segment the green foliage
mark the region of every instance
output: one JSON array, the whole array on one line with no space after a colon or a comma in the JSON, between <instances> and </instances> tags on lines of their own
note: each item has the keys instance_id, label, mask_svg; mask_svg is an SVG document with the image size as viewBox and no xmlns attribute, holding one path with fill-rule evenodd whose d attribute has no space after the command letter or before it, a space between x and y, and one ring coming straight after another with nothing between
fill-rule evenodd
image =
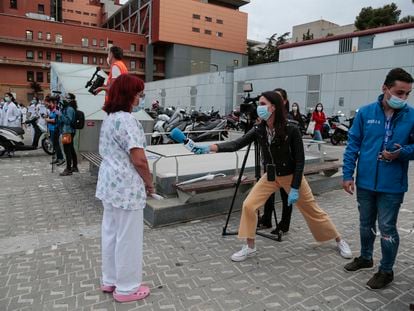
<instances>
[{"instance_id":1,"label":"green foliage","mask_svg":"<svg viewBox=\"0 0 414 311\"><path fill-rule=\"evenodd\" d=\"M399 20L399 23L410 23L414 22L414 15L408 15L404 17ZM413 1L414 3L414 0Z\"/></svg>"},{"instance_id":2,"label":"green foliage","mask_svg":"<svg viewBox=\"0 0 414 311\"><path fill-rule=\"evenodd\" d=\"M362 8L359 14L356 18L355 22L355 26L358 30L362 30L397 24L400 16L401 12L395 3L391 3L380 8L373 9L371 6L369 7Z\"/></svg>"},{"instance_id":3,"label":"green foliage","mask_svg":"<svg viewBox=\"0 0 414 311\"><path fill-rule=\"evenodd\" d=\"M283 44L287 43L287 38L291 32L287 32L278 37L276 33L271 36L264 47L260 47L255 49L255 45L248 45L248 51L249 65L253 65L265 63L277 62L279 59L279 51L278 47Z\"/></svg>"},{"instance_id":4,"label":"green foliage","mask_svg":"<svg viewBox=\"0 0 414 311\"><path fill-rule=\"evenodd\" d=\"M310 29L308 29L306 33L303 34L303 41L312 40L314 39L314 34L312 33L310 33Z\"/></svg>"},{"instance_id":5,"label":"green foliage","mask_svg":"<svg viewBox=\"0 0 414 311\"><path fill-rule=\"evenodd\" d=\"M41 86L38 82L34 81L30 83L30 87L32 88L33 92L35 95L43 91L42 87Z\"/></svg>"}]
</instances>

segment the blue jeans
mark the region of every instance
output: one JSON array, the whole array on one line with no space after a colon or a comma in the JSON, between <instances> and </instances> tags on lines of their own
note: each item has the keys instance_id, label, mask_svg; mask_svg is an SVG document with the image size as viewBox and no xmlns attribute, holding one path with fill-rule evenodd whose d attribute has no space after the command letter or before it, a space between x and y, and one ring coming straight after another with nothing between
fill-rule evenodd
<instances>
[{"instance_id":1,"label":"blue jeans","mask_svg":"<svg viewBox=\"0 0 414 311\"><path fill-rule=\"evenodd\" d=\"M322 141L323 139L320 131L319 130L315 130L313 135L313 139L318 141Z\"/></svg>"},{"instance_id":2,"label":"blue jeans","mask_svg":"<svg viewBox=\"0 0 414 311\"><path fill-rule=\"evenodd\" d=\"M379 269L385 272L392 272L399 245L399 237L396 225L400 207L404 197L404 193L388 193L378 192L357 188L357 195L358 207L360 215L360 231L361 257L368 260L372 260L374 243L376 236L376 221L378 221L379 231L381 239L381 245L382 257Z\"/></svg>"}]
</instances>

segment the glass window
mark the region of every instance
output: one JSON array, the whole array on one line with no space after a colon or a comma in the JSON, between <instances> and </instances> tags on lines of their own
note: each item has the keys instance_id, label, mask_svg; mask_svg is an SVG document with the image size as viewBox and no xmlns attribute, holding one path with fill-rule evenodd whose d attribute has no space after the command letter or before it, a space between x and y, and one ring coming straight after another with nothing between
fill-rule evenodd
<instances>
[{"instance_id":1,"label":"glass window","mask_svg":"<svg viewBox=\"0 0 414 311\"><path fill-rule=\"evenodd\" d=\"M100 65L103 65L103 59L104 58L100 57L99 62Z\"/></svg>"},{"instance_id":2,"label":"glass window","mask_svg":"<svg viewBox=\"0 0 414 311\"><path fill-rule=\"evenodd\" d=\"M107 47L109 50L113 45L113 41L112 40L108 40Z\"/></svg>"},{"instance_id":3,"label":"glass window","mask_svg":"<svg viewBox=\"0 0 414 311\"><path fill-rule=\"evenodd\" d=\"M39 31L38 34L38 40L42 40L43 38L43 33Z\"/></svg>"},{"instance_id":4,"label":"glass window","mask_svg":"<svg viewBox=\"0 0 414 311\"><path fill-rule=\"evenodd\" d=\"M50 83L50 79L51 81L50 76L50 71L48 71L47 74L47 83Z\"/></svg>"},{"instance_id":5,"label":"glass window","mask_svg":"<svg viewBox=\"0 0 414 311\"><path fill-rule=\"evenodd\" d=\"M223 24L223 20L222 19L218 19L216 20L217 24Z\"/></svg>"},{"instance_id":6,"label":"glass window","mask_svg":"<svg viewBox=\"0 0 414 311\"><path fill-rule=\"evenodd\" d=\"M136 62L132 60L130 62L130 68L131 70L135 70L136 68Z\"/></svg>"},{"instance_id":7,"label":"glass window","mask_svg":"<svg viewBox=\"0 0 414 311\"><path fill-rule=\"evenodd\" d=\"M81 43L82 43L82 47L88 47L89 43L88 42L88 38L82 38Z\"/></svg>"},{"instance_id":8,"label":"glass window","mask_svg":"<svg viewBox=\"0 0 414 311\"><path fill-rule=\"evenodd\" d=\"M140 52L143 52L144 50L144 46L142 45L140 45Z\"/></svg>"},{"instance_id":9,"label":"glass window","mask_svg":"<svg viewBox=\"0 0 414 311\"><path fill-rule=\"evenodd\" d=\"M82 56L82 64L88 64L88 56Z\"/></svg>"},{"instance_id":10,"label":"glass window","mask_svg":"<svg viewBox=\"0 0 414 311\"><path fill-rule=\"evenodd\" d=\"M139 63L140 67L140 69L144 69L145 68L145 64L144 61L140 61L140 65Z\"/></svg>"},{"instance_id":11,"label":"glass window","mask_svg":"<svg viewBox=\"0 0 414 311\"><path fill-rule=\"evenodd\" d=\"M45 12L44 8L44 4L38 4L38 13L40 14L44 14Z\"/></svg>"},{"instance_id":12,"label":"glass window","mask_svg":"<svg viewBox=\"0 0 414 311\"><path fill-rule=\"evenodd\" d=\"M55 60L58 62L62 62L63 61L62 54L63 53L59 53L57 52L55 56Z\"/></svg>"},{"instance_id":13,"label":"glass window","mask_svg":"<svg viewBox=\"0 0 414 311\"><path fill-rule=\"evenodd\" d=\"M29 82L33 82L34 80L34 72L32 71L27 71L27 81Z\"/></svg>"},{"instance_id":14,"label":"glass window","mask_svg":"<svg viewBox=\"0 0 414 311\"><path fill-rule=\"evenodd\" d=\"M17 9L17 0L10 0L10 8L13 9Z\"/></svg>"},{"instance_id":15,"label":"glass window","mask_svg":"<svg viewBox=\"0 0 414 311\"><path fill-rule=\"evenodd\" d=\"M63 36L60 34L56 34L55 37L55 43L58 44L62 44L63 42Z\"/></svg>"},{"instance_id":16,"label":"glass window","mask_svg":"<svg viewBox=\"0 0 414 311\"><path fill-rule=\"evenodd\" d=\"M365 36L362 36L358 38L358 51L362 50L366 50L374 48L373 47L373 45L374 35L369 35Z\"/></svg>"},{"instance_id":17,"label":"glass window","mask_svg":"<svg viewBox=\"0 0 414 311\"><path fill-rule=\"evenodd\" d=\"M100 41L100 47L104 47L105 45L104 46L104 41L102 38Z\"/></svg>"},{"instance_id":18,"label":"glass window","mask_svg":"<svg viewBox=\"0 0 414 311\"><path fill-rule=\"evenodd\" d=\"M136 50L136 44L132 43L131 43L130 47L130 51L135 52Z\"/></svg>"},{"instance_id":19,"label":"glass window","mask_svg":"<svg viewBox=\"0 0 414 311\"><path fill-rule=\"evenodd\" d=\"M38 59L43 59L43 51L38 51Z\"/></svg>"},{"instance_id":20,"label":"glass window","mask_svg":"<svg viewBox=\"0 0 414 311\"><path fill-rule=\"evenodd\" d=\"M93 64L97 64L97 57L93 56L92 58L92 62Z\"/></svg>"},{"instance_id":21,"label":"glass window","mask_svg":"<svg viewBox=\"0 0 414 311\"><path fill-rule=\"evenodd\" d=\"M344 53L351 52L352 50L352 38L344 38L346 39L341 39L339 42L339 53Z\"/></svg>"},{"instance_id":22,"label":"glass window","mask_svg":"<svg viewBox=\"0 0 414 311\"><path fill-rule=\"evenodd\" d=\"M205 21L208 22L212 22L212 18L207 16L205 16Z\"/></svg>"},{"instance_id":23,"label":"glass window","mask_svg":"<svg viewBox=\"0 0 414 311\"><path fill-rule=\"evenodd\" d=\"M193 19L195 19L200 20L201 16L198 14L194 14L192 15Z\"/></svg>"},{"instance_id":24,"label":"glass window","mask_svg":"<svg viewBox=\"0 0 414 311\"><path fill-rule=\"evenodd\" d=\"M51 60L51 51L46 51L46 58L47 60Z\"/></svg>"},{"instance_id":25,"label":"glass window","mask_svg":"<svg viewBox=\"0 0 414 311\"><path fill-rule=\"evenodd\" d=\"M26 58L29 59L34 59L34 52L31 50L27 50L26 53Z\"/></svg>"},{"instance_id":26,"label":"glass window","mask_svg":"<svg viewBox=\"0 0 414 311\"><path fill-rule=\"evenodd\" d=\"M223 33L222 32L218 32L216 33L217 37L223 37Z\"/></svg>"},{"instance_id":27,"label":"glass window","mask_svg":"<svg viewBox=\"0 0 414 311\"><path fill-rule=\"evenodd\" d=\"M26 30L26 39L29 40L33 40L33 31L29 30Z\"/></svg>"},{"instance_id":28,"label":"glass window","mask_svg":"<svg viewBox=\"0 0 414 311\"><path fill-rule=\"evenodd\" d=\"M43 82L43 72L36 72L36 81L39 82Z\"/></svg>"},{"instance_id":29,"label":"glass window","mask_svg":"<svg viewBox=\"0 0 414 311\"><path fill-rule=\"evenodd\" d=\"M198 33L200 33L200 28L192 27L192 31Z\"/></svg>"},{"instance_id":30,"label":"glass window","mask_svg":"<svg viewBox=\"0 0 414 311\"><path fill-rule=\"evenodd\" d=\"M51 40L51 34L52 33L48 32L46 34L46 40L49 41Z\"/></svg>"},{"instance_id":31,"label":"glass window","mask_svg":"<svg viewBox=\"0 0 414 311\"><path fill-rule=\"evenodd\" d=\"M407 39L398 39L400 40L395 40L394 43L395 47L397 45L403 45L407 44Z\"/></svg>"},{"instance_id":32,"label":"glass window","mask_svg":"<svg viewBox=\"0 0 414 311\"><path fill-rule=\"evenodd\" d=\"M212 33L212 31L211 30L205 29L204 33L208 35L211 35Z\"/></svg>"},{"instance_id":33,"label":"glass window","mask_svg":"<svg viewBox=\"0 0 414 311\"><path fill-rule=\"evenodd\" d=\"M97 39L93 38L92 40L92 44L93 46L97 46Z\"/></svg>"}]
</instances>

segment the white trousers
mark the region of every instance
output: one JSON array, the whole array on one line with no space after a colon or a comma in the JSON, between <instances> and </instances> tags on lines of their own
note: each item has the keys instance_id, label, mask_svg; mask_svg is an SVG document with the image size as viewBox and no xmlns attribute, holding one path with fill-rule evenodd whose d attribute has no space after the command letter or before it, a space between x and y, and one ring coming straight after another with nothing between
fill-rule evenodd
<instances>
[{"instance_id":1,"label":"white trousers","mask_svg":"<svg viewBox=\"0 0 414 311\"><path fill-rule=\"evenodd\" d=\"M143 209L137 210L126 210L114 207L110 204L103 202L104 210L101 231L102 229L102 285L116 286L117 293L126 295L133 293L140 287L142 280L142 259L143 237Z\"/></svg>"}]
</instances>

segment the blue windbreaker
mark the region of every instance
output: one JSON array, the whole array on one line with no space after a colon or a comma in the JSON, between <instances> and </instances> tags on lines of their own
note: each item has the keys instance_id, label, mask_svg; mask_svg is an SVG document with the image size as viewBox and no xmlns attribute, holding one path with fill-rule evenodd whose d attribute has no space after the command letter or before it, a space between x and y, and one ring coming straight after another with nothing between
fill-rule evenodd
<instances>
[{"instance_id":1,"label":"blue windbreaker","mask_svg":"<svg viewBox=\"0 0 414 311\"><path fill-rule=\"evenodd\" d=\"M410 155L407 153L411 152L410 146L404 147L402 151L399 159L389 162L378 159L378 155L384 148L384 138L386 133L385 126L386 117L382 105L383 95L381 95L376 102L362 107L357 113L353 125L349 131L348 136L348 143L344 154L343 181L352 180L356 165L357 165L356 185L360 188L373 191L391 193L402 193L407 191L408 185L408 179L407 175ZM414 143L410 139L414 133L414 109L408 106L400 110L396 110L391 120L391 135L385 147L388 150L395 150L394 144L407 145Z\"/></svg>"}]
</instances>

